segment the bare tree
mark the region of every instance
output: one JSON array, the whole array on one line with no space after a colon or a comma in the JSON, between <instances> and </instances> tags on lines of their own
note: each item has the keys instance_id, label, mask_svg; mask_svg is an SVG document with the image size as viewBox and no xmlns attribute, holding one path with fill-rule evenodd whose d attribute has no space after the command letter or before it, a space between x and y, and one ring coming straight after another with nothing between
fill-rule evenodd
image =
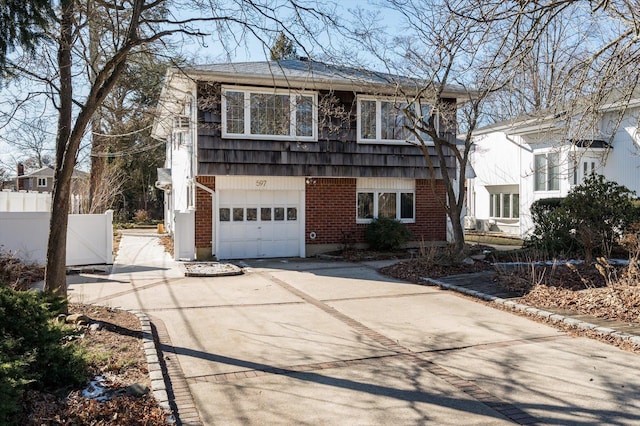
<instances>
[{"instance_id":1,"label":"bare tree","mask_svg":"<svg viewBox=\"0 0 640 426\"><path fill-rule=\"evenodd\" d=\"M16 154L14 161L16 163L23 163L26 169L38 169L53 163L54 144L55 134L50 131L51 122L41 117L28 122L23 121L16 128L6 130L3 138L9 145L13 147Z\"/></svg>"},{"instance_id":2,"label":"bare tree","mask_svg":"<svg viewBox=\"0 0 640 426\"><path fill-rule=\"evenodd\" d=\"M35 61L27 62L27 58L14 58L10 65L15 73L37 85L38 89L32 89L18 101L18 105L38 94L46 94L58 111L54 184L46 269L45 290L66 297L66 242L71 178L81 144L93 118L115 86L131 59L150 50L166 49L169 42L179 37L201 40L213 33L215 40L227 47L234 42L239 43L248 34L265 41L282 30L288 35L293 31L308 34L336 23L333 17L314 1L299 0L259 1L232 0L228 2L171 2L167 0L126 0L120 3L92 2L92 10L87 10L87 2L76 0L61 0L56 10L56 19L49 35L54 52L44 49ZM101 29L96 55L89 54L89 21L94 14L100 15ZM185 18L174 16L171 11L180 11ZM92 61L90 57L99 57L100 61Z\"/></svg>"},{"instance_id":3,"label":"bare tree","mask_svg":"<svg viewBox=\"0 0 640 426\"><path fill-rule=\"evenodd\" d=\"M406 118L405 128L413 135L407 140L422 150L435 187L435 178L442 178L448 196L441 201L451 222L455 249L461 251L464 246L464 236L461 219L464 209L466 172L473 143L472 134L476 127L493 119L528 113L558 111L566 119L592 130L599 108L614 90L628 98L638 82L638 29L637 10L632 2L583 2L550 0L542 2L506 2L499 0L389 0L378 5L402 17L403 37L386 36L368 15L359 15L360 30L354 36L367 51L373 53L389 74L415 76L411 85L398 78L397 108L402 110ZM457 115L446 95L449 87L467 93ZM429 111L416 107L418 103L430 105ZM457 128L460 132L457 139L449 133ZM455 158L455 168L451 167L451 158Z\"/></svg>"}]
</instances>

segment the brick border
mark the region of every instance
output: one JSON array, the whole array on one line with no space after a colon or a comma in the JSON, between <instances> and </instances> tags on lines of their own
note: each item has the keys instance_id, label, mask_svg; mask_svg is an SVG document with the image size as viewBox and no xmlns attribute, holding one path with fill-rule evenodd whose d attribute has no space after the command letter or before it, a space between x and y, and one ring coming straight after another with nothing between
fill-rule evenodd
<instances>
[{"instance_id":1,"label":"brick border","mask_svg":"<svg viewBox=\"0 0 640 426\"><path fill-rule=\"evenodd\" d=\"M157 343L156 352L160 356L159 363L162 369L167 397L168 402L174 414L174 420L177 425L194 426L204 426L194 402L190 389L179 362L178 357L173 346L164 322L158 318L151 317L156 339L155 338L154 345Z\"/></svg>"}]
</instances>

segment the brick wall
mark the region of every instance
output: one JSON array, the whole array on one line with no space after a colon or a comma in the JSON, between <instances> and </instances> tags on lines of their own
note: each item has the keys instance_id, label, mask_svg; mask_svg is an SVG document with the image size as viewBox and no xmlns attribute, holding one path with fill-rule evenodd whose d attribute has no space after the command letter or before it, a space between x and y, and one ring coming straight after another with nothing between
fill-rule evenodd
<instances>
[{"instance_id":1,"label":"brick wall","mask_svg":"<svg viewBox=\"0 0 640 426\"><path fill-rule=\"evenodd\" d=\"M208 251L211 255L212 243L212 194L200 188L196 187L195 214L195 244L197 252L202 253ZM215 191L215 176L197 176L195 181Z\"/></svg>"},{"instance_id":2,"label":"brick wall","mask_svg":"<svg viewBox=\"0 0 640 426\"><path fill-rule=\"evenodd\" d=\"M364 234L367 224L356 224L356 179L346 178L333 179L329 178L316 178L313 183L306 186L306 245L327 244L360 243L364 242ZM445 189L442 181L436 181L435 195L429 180L421 179L416 181L416 223L408 224L408 228L413 232L415 241L446 241L446 214L440 200L445 200ZM310 232L315 232L317 237L313 240L309 238Z\"/></svg>"},{"instance_id":3,"label":"brick wall","mask_svg":"<svg viewBox=\"0 0 640 426\"><path fill-rule=\"evenodd\" d=\"M435 194L428 179L417 179L416 184L416 223L407 225L414 235L415 241L446 241L446 215L444 207L442 203L446 200L446 193L443 181L438 179L435 184Z\"/></svg>"},{"instance_id":4,"label":"brick wall","mask_svg":"<svg viewBox=\"0 0 640 426\"><path fill-rule=\"evenodd\" d=\"M355 222L356 210L356 178L316 178L306 186L306 244L331 244L347 242L357 242L363 239L363 228L359 229ZM316 232L316 238L312 240L308 235L312 232Z\"/></svg>"}]
</instances>

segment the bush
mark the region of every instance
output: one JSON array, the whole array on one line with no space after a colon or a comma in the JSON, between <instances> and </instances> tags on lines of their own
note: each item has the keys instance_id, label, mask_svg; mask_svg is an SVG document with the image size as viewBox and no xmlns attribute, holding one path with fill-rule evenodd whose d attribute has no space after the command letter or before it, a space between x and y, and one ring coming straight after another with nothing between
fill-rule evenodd
<instances>
[{"instance_id":1,"label":"bush","mask_svg":"<svg viewBox=\"0 0 640 426\"><path fill-rule=\"evenodd\" d=\"M19 402L27 387L49 390L53 390L84 383L87 373L86 364L82 354L76 345L64 344L65 337L69 335L68 329L53 321L61 305L59 299L52 299L38 293L30 292L18 292L0 285L0 424L11 424L20 406Z\"/></svg>"},{"instance_id":2,"label":"bush","mask_svg":"<svg viewBox=\"0 0 640 426\"><path fill-rule=\"evenodd\" d=\"M595 255L609 256L615 243L625 232L632 223L638 220L638 210L633 197L635 193L623 186L605 180L603 176L592 174L581 184L572 189L565 199L549 199L536 201L531 208L535 228L527 244L551 255L572 254L577 251L583 254L586 262L590 263Z\"/></svg>"},{"instance_id":3,"label":"bush","mask_svg":"<svg viewBox=\"0 0 640 426\"><path fill-rule=\"evenodd\" d=\"M372 249L381 251L398 249L403 244L407 242L412 237L412 233L408 229L406 225L395 219L385 218L376 218L368 226L365 233L365 239Z\"/></svg>"},{"instance_id":4,"label":"bush","mask_svg":"<svg viewBox=\"0 0 640 426\"><path fill-rule=\"evenodd\" d=\"M135 223L148 223L150 220L150 216L148 211L147 210L139 209L141 210L136 210L134 214L133 219Z\"/></svg>"},{"instance_id":5,"label":"bush","mask_svg":"<svg viewBox=\"0 0 640 426\"><path fill-rule=\"evenodd\" d=\"M564 199L560 198L549 198L535 201L531 207L531 211L533 222L535 226L532 234L525 242L525 248L533 248L548 256L556 256L560 255L569 256L577 252L578 247L571 233L572 225L572 218L567 210L562 203Z\"/></svg>"}]
</instances>

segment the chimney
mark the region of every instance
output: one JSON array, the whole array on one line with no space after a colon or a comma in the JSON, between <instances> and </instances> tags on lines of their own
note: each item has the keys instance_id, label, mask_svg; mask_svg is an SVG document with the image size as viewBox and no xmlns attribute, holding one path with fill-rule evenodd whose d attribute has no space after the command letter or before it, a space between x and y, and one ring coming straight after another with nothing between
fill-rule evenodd
<instances>
[{"instance_id":1,"label":"chimney","mask_svg":"<svg viewBox=\"0 0 640 426\"><path fill-rule=\"evenodd\" d=\"M17 192L23 189L24 183L24 179L20 179L20 177L24 175L24 167L23 163L18 163L17 166L16 188Z\"/></svg>"}]
</instances>

